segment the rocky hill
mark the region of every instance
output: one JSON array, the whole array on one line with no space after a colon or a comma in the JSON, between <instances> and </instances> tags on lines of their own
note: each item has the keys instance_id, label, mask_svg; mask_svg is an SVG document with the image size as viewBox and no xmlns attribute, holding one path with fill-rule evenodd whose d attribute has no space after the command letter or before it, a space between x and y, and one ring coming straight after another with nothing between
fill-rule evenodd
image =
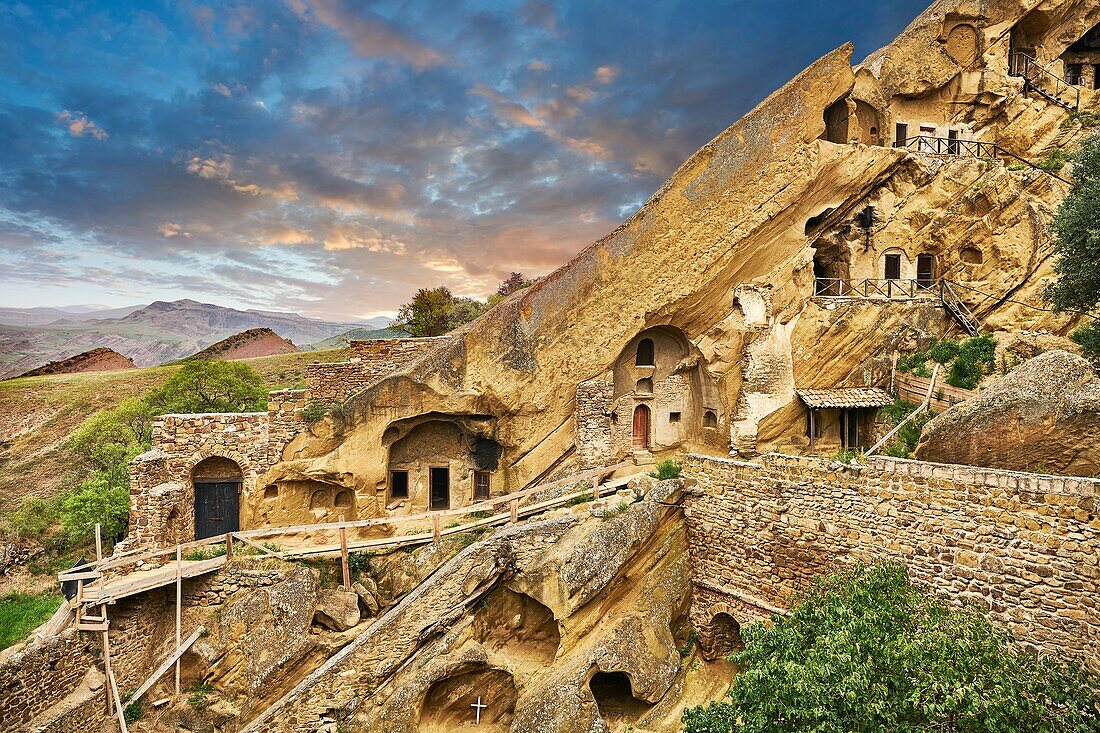
<instances>
[{"instance_id":1,"label":"rocky hill","mask_svg":"<svg viewBox=\"0 0 1100 733\"><path fill-rule=\"evenodd\" d=\"M109 348L99 347L59 361L55 361L27 372L19 376L28 377L55 374L66 374L134 369L135 365L132 360Z\"/></svg>"},{"instance_id":2,"label":"rocky hill","mask_svg":"<svg viewBox=\"0 0 1100 733\"><path fill-rule=\"evenodd\" d=\"M154 366L185 358L221 340L250 329L266 327L282 338L296 343L307 344L324 340L347 331L356 325L309 319L297 314L235 309L185 299L171 302L157 301L123 316L77 321L56 321L48 324L23 327L0 325L0 376L13 376L46 362L97 347L107 347L130 357L137 366Z\"/></svg>"},{"instance_id":3,"label":"rocky hill","mask_svg":"<svg viewBox=\"0 0 1100 733\"><path fill-rule=\"evenodd\" d=\"M241 332L216 343L192 355L188 359L223 361L252 358L297 352L301 350L288 340L284 339L268 328L258 328Z\"/></svg>"}]
</instances>

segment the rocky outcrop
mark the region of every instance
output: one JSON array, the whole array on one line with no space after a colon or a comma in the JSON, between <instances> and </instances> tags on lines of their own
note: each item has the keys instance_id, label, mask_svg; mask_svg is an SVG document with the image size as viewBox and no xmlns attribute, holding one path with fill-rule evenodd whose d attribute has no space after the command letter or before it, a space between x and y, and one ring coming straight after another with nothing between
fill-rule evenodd
<instances>
[{"instance_id":1,"label":"rocky outcrop","mask_svg":"<svg viewBox=\"0 0 1100 733\"><path fill-rule=\"evenodd\" d=\"M360 622L359 597L356 593L339 589L325 589L320 592L316 612L314 618L320 624L334 631L346 631Z\"/></svg>"},{"instance_id":2,"label":"rocky outcrop","mask_svg":"<svg viewBox=\"0 0 1100 733\"><path fill-rule=\"evenodd\" d=\"M281 337L269 328L254 328L232 335L190 356L187 360L227 361L232 360L254 358L279 354L300 352L300 349L288 340Z\"/></svg>"},{"instance_id":3,"label":"rocky outcrop","mask_svg":"<svg viewBox=\"0 0 1100 733\"><path fill-rule=\"evenodd\" d=\"M18 376L28 377L57 374L64 374L105 371L111 371L136 368L134 362L129 358L109 348L99 347L62 360L54 361L35 369L26 372Z\"/></svg>"},{"instance_id":4,"label":"rocky outcrop","mask_svg":"<svg viewBox=\"0 0 1100 733\"><path fill-rule=\"evenodd\" d=\"M936 417L925 426L916 453L917 458L930 461L1052 473L1091 476L1100 473L1100 378L1088 360L1058 349L1030 359L983 393Z\"/></svg>"}]
</instances>

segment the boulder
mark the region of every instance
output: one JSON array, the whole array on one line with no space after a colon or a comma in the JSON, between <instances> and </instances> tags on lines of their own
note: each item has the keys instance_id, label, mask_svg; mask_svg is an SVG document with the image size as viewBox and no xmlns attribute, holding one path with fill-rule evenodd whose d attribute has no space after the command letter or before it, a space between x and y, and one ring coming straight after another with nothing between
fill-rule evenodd
<instances>
[{"instance_id":1,"label":"boulder","mask_svg":"<svg viewBox=\"0 0 1100 733\"><path fill-rule=\"evenodd\" d=\"M369 585L363 582L357 582L352 585L352 591L356 594L365 613L371 616L377 614L380 608L380 604L377 595L376 585L372 580ZM370 585L374 587L375 591L372 594Z\"/></svg>"},{"instance_id":2,"label":"boulder","mask_svg":"<svg viewBox=\"0 0 1100 733\"><path fill-rule=\"evenodd\" d=\"M318 602L314 617L316 622L334 631L344 631L353 627L360 622L359 597L356 593L339 589L327 589L319 591Z\"/></svg>"},{"instance_id":3,"label":"boulder","mask_svg":"<svg viewBox=\"0 0 1100 733\"><path fill-rule=\"evenodd\" d=\"M924 428L914 456L922 460L1026 471L1088 476L1100 473L1100 378L1089 361L1065 351L1054 350L1029 359L986 391L931 420Z\"/></svg>"}]
</instances>

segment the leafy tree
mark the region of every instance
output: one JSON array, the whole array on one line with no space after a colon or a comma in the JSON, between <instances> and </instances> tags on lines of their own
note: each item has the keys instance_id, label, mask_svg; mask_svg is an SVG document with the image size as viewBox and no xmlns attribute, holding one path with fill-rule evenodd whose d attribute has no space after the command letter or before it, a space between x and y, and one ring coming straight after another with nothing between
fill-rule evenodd
<instances>
[{"instance_id":1,"label":"leafy tree","mask_svg":"<svg viewBox=\"0 0 1100 733\"><path fill-rule=\"evenodd\" d=\"M822 579L795 603L788 617L773 617L771 626L756 622L742 630L746 649L730 657L741 671L725 700L686 710L682 719L687 733L924 733L930 731L957 733L1086 733L1100 731L1100 682L1080 666L1030 654L1015 644L1008 632L992 624L981 610L971 605L952 609L943 598L925 592L910 583L903 566L886 564L858 568Z\"/></svg>"},{"instance_id":2,"label":"leafy tree","mask_svg":"<svg viewBox=\"0 0 1100 733\"><path fill-rule=\"evenodd\" d=\"M533 284L534 280L526 279L522 273L513 272L498 286L497 294L503 297L506 297Z\"/></svg>"},{"instance_id":3,"label":"leafy tree","mask_svg":"<svg viewBox=\"0 0 1100 733\"><path fill-rule=\"evenodd\" d=\"M129 398L114 408L100 412L85 420L67 441L68 448L75 453L89 469L101 471L109 471L149 448L154 410L145 399Z\"/></svg>"},{"instance_id":4,"label":"leafy tree","mask_svg":"<svg viewBox=\"0 0 1100 733\"><path fill-rule=\"evenodd\" d=\"M247 363L230 361L206 361L197 360L185 362L181 367L161 388L152 392L147 400L156 414L219 412L245 412L266 410L267 391L260 376Z\"/></svg>"},{"instance_id":5,"label":"leafy tree","mask_svg":"<svg viewBox=\"0 0 1100 733\"><path fill-rule=\"evenodd\" d=\"M1060 205L1053 226L1057 239L1054 252L1058 257L1053 267L1059 278L1048 287L1045 293L1047 300L1058 310L1091 311L1100 303L1100 134L1087 138L1074 158L1073 173L1075 179L1070 192ZM1093 320L1075 332L1074 338L1091 356L1100 357L1100 350L1093 349L1100 344L1100 322Z\"/></svg>"},{"instance_id":6,"label":"leafy tree","mask_svg":"<svg viewBox=\"0 0 1100 733\"><path fill-rule=\"evenodd\" d=\"M485 312L488 304L469 298L455 297L447 287L440 286L436 288L418 290L411 301L400 307L394 327L402 329L414 336L421 337L444 335L450 331L473 320Z\"/></svg>"},{"instance_id":7,"label":"leafy tree","mask_svg":"<svg viewBox=\"0 0 1100 733\"><path fill-rule=\"evenodd\" d=\"M128 524L129 506L129 495L128 478L116 472L97 472L93 477L83 482L78 490L64 500L61 512L61 524L66 535L72 543L87 541L93 537L95 524L100 524L103 536L109 538L120 538Z\"/></svg>"}]
</instances>

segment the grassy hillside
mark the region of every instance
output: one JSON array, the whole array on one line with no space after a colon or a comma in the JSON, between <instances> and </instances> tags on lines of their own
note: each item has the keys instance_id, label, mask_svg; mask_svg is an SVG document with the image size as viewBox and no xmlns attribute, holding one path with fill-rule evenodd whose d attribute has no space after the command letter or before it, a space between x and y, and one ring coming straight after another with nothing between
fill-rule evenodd
<instances>
[{"instance_id":1,"label":"grassy hillside","mask_svg":"<svg viewBox=\"0 0 1100 733\"><path fill-rule=\"evenodd\" d=\"M113 408L126 398L139 396L162 384L178 369L178 365L129 370L33 377L0 382L0 511L11 511L28 495L49 496L77 484L83 478L73 467L71 458L63 447L64 441L83 420L101 410ZM313 362L340 361L348 357L345 350L336 349L287 354L244 360L260 374L271 390L299 386L304 379L305 365Z\"/></svg>"}]
</instances>

